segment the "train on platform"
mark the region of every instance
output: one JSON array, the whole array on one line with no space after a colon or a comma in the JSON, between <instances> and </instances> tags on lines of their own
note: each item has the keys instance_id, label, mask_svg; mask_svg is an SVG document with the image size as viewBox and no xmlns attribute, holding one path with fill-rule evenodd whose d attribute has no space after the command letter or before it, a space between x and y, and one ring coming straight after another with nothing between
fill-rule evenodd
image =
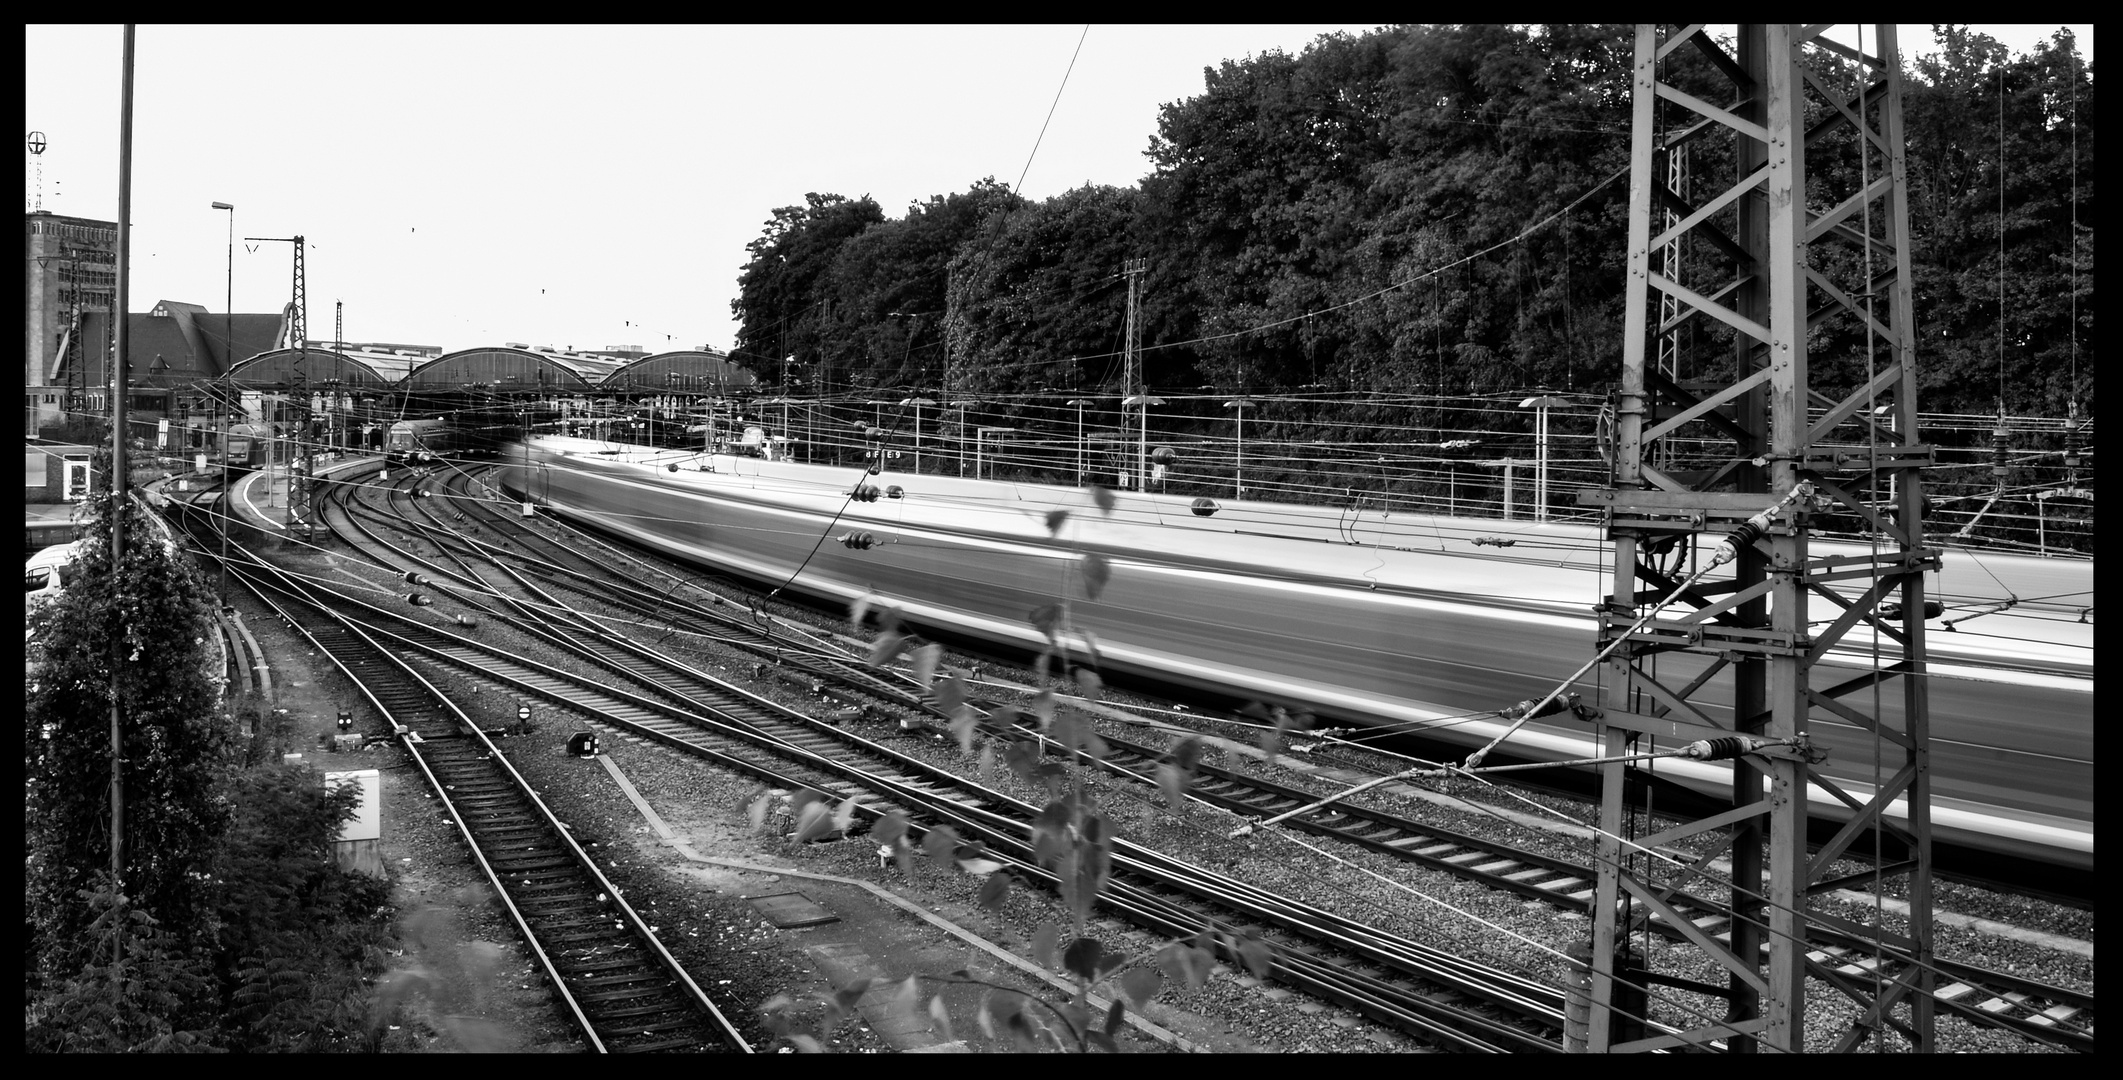
<instances>
[{"instance_id":1,"label":"train on platform","mask_svg":"<svg viewBox=\"0 0 2123 1080\"><path fill-rule=\"evenodd\" d=\"M460 410L447 415L394 421L384 429L380 449L390 466L418 466L491 458L522 437L538 418L515 408Z\"/></svg>"},{"instance_id":2,"label":"train on platform","mask_svg":"<svg viewBox=\"0 0 2123 1080\"><path fill-rule=\"evenodd\" d=\"M1057 600L1085 552L1106 555L1111 577L1096 600L1071 592L1072 623L1096 636L1101 665L1114 672L1202 690L1231 702L1254 700L1310 711L1329 724L1379 726L1458 748L1478 747L1504 730L1497 710L1550 691L1591 654L1605 556L1598 527L1418 516L1354 522L1330 509L1119 493L1113 510L1101 514L1082 489L903 474L870 477L856 470L548 436L510 446L504 486L528 503L672 557L842 604L867 595L897 607L910 624L1028 652L1045 644L1026 614ZM2091 564L2008 556L1948 559L1931 594L1968 614L1993 593L2045 597L1930 636L1932 820L1937 843L2072 873L2091 873L2093 788ZM1872 739L1824 708L1813 713L1810 737L1831 755L1822 772L1853 791L1871 790ZM1532 722L1491 757L1559 761L1599 756L1590 728L1567 713ZM1666 759L1655 774L1709 798L1730 799L1730 772L1720 765ZM1854 637L1819 661L1838 682L1894 660ZM1692 654L1670 654L1658 676L1677 686L1706 663ZM1817 786L1810 795L1817 818L1848 820L1848 809ZM1729 700L1730 672L1713 675L1702 701ZM885 488L886 499L854 500L849 493L864 482ZM1881 713L1899 724L1900 692L1883 695ZM1485 532L1513 531L1522 547L1507 551ZM1589 678L1573 688L1595 702L1599 690ZM871 544L820 542L866 532ZM1730 725L1730 709L1705 706L1715 721Z\"/></svg>"}]
</instances>

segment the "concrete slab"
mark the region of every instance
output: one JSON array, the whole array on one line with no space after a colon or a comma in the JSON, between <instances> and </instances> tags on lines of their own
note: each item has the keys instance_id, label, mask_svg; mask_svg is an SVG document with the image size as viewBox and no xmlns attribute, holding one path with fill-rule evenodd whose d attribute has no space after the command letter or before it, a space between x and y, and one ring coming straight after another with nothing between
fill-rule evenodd
<instances>
[{"instance_id":1,"label":"concrete slab","mask_svg":"<svg viewBox=\"0 0 2123 1080\"><path fill-rule=\"evenodd\" d=\"M787 929L821 925L839 921L839 916L828 910L801 893L790 892L750 898L748 902L778 928Z\"/></svg>"}]
</instances>

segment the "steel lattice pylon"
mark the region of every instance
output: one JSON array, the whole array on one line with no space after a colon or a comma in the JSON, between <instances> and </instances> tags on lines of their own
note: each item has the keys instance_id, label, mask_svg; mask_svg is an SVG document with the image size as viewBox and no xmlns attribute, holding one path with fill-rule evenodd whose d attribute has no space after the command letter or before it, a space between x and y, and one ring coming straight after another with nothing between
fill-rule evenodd
<instances>
[{"instance_id":1,"label":"steel lattice pylon","mask_svg":"<svg viewBox=\"0 0 2123 1080\"><path fill-rule=\"evenodd\" d=\"M1939 565L1922 534L1920 468L1932 462L1932 448L1919 443L1899 63L1891 24L1860 35L1876 55L1824 38L1825 25L1740 25L1735 57L1697 25L1636 29L1624 368L1615 407L1614 487L1581 498L1606 509L1614 559L1600 643L1625 638L1605 664L1598 721L1605 756L1746 734L1764 742L1734 760L1732 810L1628 841L1627 764L1604 765L1587 1050L1644 1050L1724 1039L1734 1050L1803 1050L1807 976L1860 1002L1861 1018L1836 1044L1849 1050L1882 1026L1902 1031L1920 1051L1932 1049L1930 834L1923 574ZM1632 924L1664 919L1728 973L1727 1016L1690 1019L1677 1034L1631 1029L1632 992L1643 988L1623 953ZM1891 933L1806 910L1805 898L1834 862L1860 856L1907 883L1908 933ZM1704 880L1705 864L1681 871L1642 852L1722 828L1735 918L1727 934L1689 924L1666 900L1676 891ZM1877 788L1838 783L1817 771L1807 720L1817 713L1874 732L1887 763ZM1854 978L1808 956L1807 924L1828 924L1882 943L1881 976ZM1694 318L1697 342L1731 338L1725 354L1692 361L1706 381L1685 387L1657 367L1657 340ZM1863 350L1834 358L1860 374L1835 387L1809 382L1808 331L1852 329ZM1810 520L1825 512L1852 518L1880 539L1869 555L1810 556ZM1682 574L1697 533L1743 533L1730 582ZM1839 794L1858 810L1817 854L1807 854L1808 784ZM1687 46L1708 62L1729 98L1709 101L1664 77L1669 54ZM1866 674L1820 686L1814 664L1838 645L1881 658ZM1658 439L1684 432L1709 435L1709 449L1691 470L1649 459ZM1695 142L1692 199L1672 190L1667 156ZM1684 243L1700 256L1684 285L1664 257ZM1727 149L1735 181L1719 189L1706 162ZM1685 606L1633 629L1648 604L1673 596ZM1665 133L1655 123L1660 100L1693 122ZM1835 616L1818 630L1807 621L1812 598ZM1852 847L1879 829L1882 852ZM1672 316L1651 319L1670 298ZM1861 627L1873 638L1843 640Z\"/></svg>"},{"instance_id":2,"label":"steel lattice pylon","mask_svg":"<svg viewBox=\"0 0 2123 1080\"><path fill-rule=\"evenodd\" d=\"M307 540L312 528L311 477L314 466L314 446L310 430L312 412L307 380L305 237L298 235L292 238L294 250L292 301L289 324L290 343L296 354L290 373L290 397L294 407L296 440L290 468L288 495L288 530L291 535Z\"/></svg>"}]
</instances>

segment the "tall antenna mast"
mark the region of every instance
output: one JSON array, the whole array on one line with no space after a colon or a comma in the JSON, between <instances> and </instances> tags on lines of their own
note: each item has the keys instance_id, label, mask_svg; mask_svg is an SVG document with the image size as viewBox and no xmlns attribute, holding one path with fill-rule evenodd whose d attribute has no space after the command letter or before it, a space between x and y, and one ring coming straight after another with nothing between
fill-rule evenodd
<instances>
[{"instance_id":1,"label":"tall antenna mast","mask_svg":"<svg viewBox=\"0 0 2123 1080\"><path fill-rule=\"evenodd\" d=\"M31 209L42 212L42 174L41 165L42 155L47 147L46 136L40 131L30 131L27 137L27 150L31 156L32 168L34 177L33 188L35 201Z\"/></svg>"}]
</instances>

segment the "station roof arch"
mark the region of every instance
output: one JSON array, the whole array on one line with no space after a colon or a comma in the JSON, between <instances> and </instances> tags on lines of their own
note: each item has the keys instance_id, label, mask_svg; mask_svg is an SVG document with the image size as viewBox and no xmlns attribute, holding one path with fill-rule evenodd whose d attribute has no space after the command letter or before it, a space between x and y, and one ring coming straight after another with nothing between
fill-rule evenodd
<instances>
[{"instance_id":1,"label":"station roof arch","mask_svg":"<svg viewBox=\"0 0 2123 1080\"><path fill-rule=\"evenodd\" d=\"M415 367L404 381L403 388L410 391L453 391L475 386L506 390L547 389L561 391L588 391L622 365L618 360L511 346L482 346L447 353Z\"/></svg>"},{"instance_id":2,"label":"station roof arch","mask_svg":"<svg viewBox=\"0 0 2123 1080\"><path fill-rule=\"evenodd\" d=\"M405 370L378 370L378 357L341 353L313 345L305 349L279 348L256 354L233 365L225 376L230 383L250 389L276 389L290 387L298 367L306 383L319 389L335 380L343 387L354 390L386 389L404 377Z\"/></svg>"},{"instance_id":3,"label":"station roof arch","mask_svg":"<svg viewBox=\"0 0 2123 1080\"><path fill-rule=\"evenodd\" d=\"M725 355L705 350L678 350L643 357L626 363L606 377L599 385L600 390L617 391L724 395L756 388L758 380L752 372L730 361Z\"/></svg>"}]
</instances>

